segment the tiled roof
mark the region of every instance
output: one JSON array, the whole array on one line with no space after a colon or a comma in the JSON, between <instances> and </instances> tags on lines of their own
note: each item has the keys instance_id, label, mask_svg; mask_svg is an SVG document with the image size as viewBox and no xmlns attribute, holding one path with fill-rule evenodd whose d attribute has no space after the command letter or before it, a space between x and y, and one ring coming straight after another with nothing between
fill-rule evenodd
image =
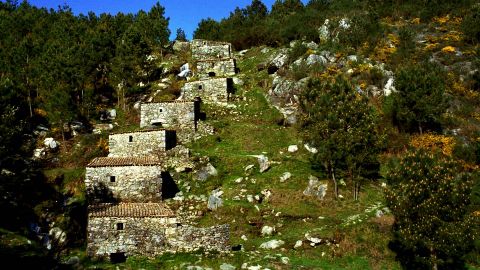
<instances>
[{"instance_id":1,"label":"tiled roof","mask_svg":"<svg viewBox=\"0 0 480 270\"><path fill-rule=\"evenodd\" d=\"M162 163L158 157L154 156L147 156L143 157L98 157L92 160L86 167L105 167L126 166L147 166L162 165Z\"/></svg>"},{"instance_id":2,"label":"tiled roof","mask_svg":"<svg viewBox=\"0 0 480 270\"><path fill-rule=\"evenodd\" d=\"M153 132L158 131L176 131L172 129L157 128L159 129L147 129L139 130L128 132L122 132L114 133L110 133L110 135L130 134L141 133Z\"/></svg>"},{"instance_id":3,"label":"tiled roof","mask_svg":"<svg viewBox=\"0 0 480 270\"><path fill-rule=\"evenodd\" d=\"M173 211L166 205L162 203L122 203L116 204L106 203L104 204L98 204L89 206L88 210L89 214L88 213L89 217L133 217L137 218L150 217L174 217L175 215Z\"/></svg>"},{"instance_id":4,"label":"tiled roof","mask_svg":"<svg viewBox=\"0 0 480 270\"><path fill-rule=\"evenodd\" d=\"M146 104L154 104L171 103L193 103L196 101L190 100L172 100L170 101L154 102L145 102L141 103L141 105Z\"/></svg>"}]
</instances>

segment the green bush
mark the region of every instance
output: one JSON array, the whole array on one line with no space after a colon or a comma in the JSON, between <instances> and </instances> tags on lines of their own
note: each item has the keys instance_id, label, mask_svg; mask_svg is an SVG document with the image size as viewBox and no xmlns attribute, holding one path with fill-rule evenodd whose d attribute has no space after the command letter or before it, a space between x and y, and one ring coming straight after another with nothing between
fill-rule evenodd
<instances>
[{"instance_id":1,"label":"green bush","mask_svg":"<svg viewBox=\"0 0 480 270\"><path fill-rule=\"evenodd\" d=\"M462 23L461 28L464 34L464 40L472 44L475 44L480 42L480 5L476 5L471 11L465 18Z\"/></svg>"},{"instance_id":2,"label":"green bush","mask_svg":"<svg viewBox=\"0 0 480 270\"><path fill-rule=\"evenodd\" d=\"M302 56L306 53L308 49L301 41L297 41L291 50L289 51L288 56L288 63L292 63L293 62Z\"/></svg>"}]
</instances>

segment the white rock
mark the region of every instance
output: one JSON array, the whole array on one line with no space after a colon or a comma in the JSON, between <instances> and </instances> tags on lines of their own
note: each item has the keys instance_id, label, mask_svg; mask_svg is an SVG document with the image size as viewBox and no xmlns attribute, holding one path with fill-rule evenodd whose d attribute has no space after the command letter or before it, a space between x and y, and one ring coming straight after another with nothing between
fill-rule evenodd
<instances>
[{"instance_id":1,"label":"white rock","mask_svg":"<svg viewBox=\"0 0 480 270\"><path fill-rule=\"evenodd\" d=\"M247 172L254 168L254 166L255 165L251 164L247 166L246 166L244 170L246 171L244 172Z\"/></svg>"},{"instance_id":2,"label":"white rock","mask_svg":"<svg viewBox=\"0 0 480 270\"><path fill-rule=\"evenodd\" d=\"M350 23L348 18L344 18L340 20L339 23L339 27L344 28L342 29L346 29L345 30L350 28Z\"/></svg>"},{"instance_id":3,"label":"white rock","mask_svg":"<svg viewBox=\"0 0 480 270\"><path fill-rule=\"evenodd\" d=\"M256 157L258 161L259 165L259 169L260 173L262 173L266 171L270 168L270 163L268 159L269 158L264 155L252 155L252 157Z\"/></svg>"},{"instance_id":4,"label":"white rock","mask_svg":"<svg viewBox=\"0 0 480 270\"><path fill-rule=\"evenodd\" d=\"M349 55L348 57L347 55L347 60L351 62L357 62L358 60L358 59L357 55Z\"/></svg>"},{"instance_id":5,"label":"white rock","mask_svg":"<svg viewBox=\"0 0 480 270\"><path fill-rule=\"evenodd\" d=\"M49 231L49 235L59 243L61 244L65 242L66 240L66 233L63 231L58 227L54 227Z\"/></svg>"},{"instance_id":6,"label":"white rock","mask_svg":"<svg viewBox=\"0 0 480 270\"><path fill-rule=\"evenodd\" d=\"M290 263L290 259L287 257L281 257L281 262L286 265Z\"/></svg>"},{"instance_id":7,"label":"white rock","mask_svg":"<svg viewBox=\"0 0 480 270\"><path fill-rule=\"evenodd\" d=\"M46 153L45 148L38 148L34 150L34 152L33 157L37 159L44 157Z\"/></svg>"},{"instance_id":8,"label":"white rock","mask_svg":"<svg viewBox=\"0 0 480 270\"><path fill-rule=\"evenodd\" d=\"M268 53L270 50L270 48L266 47L262 49L261 52L263 54Z\"/></svg>"},{"instance_id":9,"label":"white rock","mask_svg":"<svg viewBox=\"0 0 480 270\"><path fill-rule=\"evenodd\" d=\"M268 201L272 194L271 190L267 189L265 189L261 191L261 193L264 197L264 201Z\"/></svg>"},{"instance_id":10,"label":"white rock","mask_svg":"<svg viewBox=\"0 0 480 270\"><path fill-rule=\"evenodd\" d=\"M255 202L254 201L253 195L249 195L251 194L247 195L247 201L251 203Z\"/></svg>"},{"instance_id":11,"label":"white rock","mask_svg":"<svg viewBox=\"0 0 480 270\"><path fill-rule=\"evenodd\" d=\"M392 77L388 79L383 89L383 92L385 96L389 96L391 93L396 91L395 87L394 86L394 78Z\"/></svg>"},{"instance_id":12,"label":"white rock","mask_svg":"<svg viewBox=\"0 0 480 270\"><path fill-rule=\"evenodd\" d=\"M329 184L320 182L317 177L309 175L309 183L307 187L304 191L303 194L307 196L316 196L320 199L322 199L325 197L327 189L328 189L328 185Z\"/></svg>"},{"instance_id":13,"label":"white rock","mask_svg":"<svg viewBox=\"0 0 480 270\"><path fill-rule=\"evenodd\" d=\"M249 239L244 235L242 235L241 238L242 240L246 241Z\"/></svg>"},{"instance_id":14,"label":"white rock","mask_svg":"<svg viewBox=\"0 0 480 270\"><path fill-rule=\"evenodd\" d=\"M222 263L224 264L220 265L220 270L234 270L237 268L234 266L226 263Z\"/></svg>"},{"instance_id":15,"label":"white rock","mask_svg":"<svg viewBox=\"0 0 480 270\"><path fill-rule=\"evenodd\" d=\"M312 41L308 43L304 43L304 45L308 48L312 50L314 50L318 49L318 44L316 44L316 43Z\"/></svg>"},{"instance_id":16,"label":"white rock","mask_svg":"<svg viewBox=\"0 0 480 270\"><path fill-rule=\"evenodd\" d=\"M52 149L56 149L58 147L59 143L53 138L49 137L50 138L45 138L44 141L44 145L49 148Z\"/></svg>"},{"instance_id":17,"label":"white rock","mask_svg":"<svg viewBox=\"0 0 480 270\"><path fill-rule=\"evenodd\" d=\"M285 244L285 242L281 240L270 240L270 241L262 243L260 246L260 248L267 249L274 249L278 248L283 245Z\"/></svg>"},{"instance_id":18,"label":"white rock","mask_svg":"<svg viewBox=\"0 0 480 270\"><path fill-rule=\"evenodd\" d=\"M261 230L262 237L263 236L270 236L275 232L275 228L270 226L263 226Z\"/></svg>"},{"instance_id":19,"label":"white rock","mask_svg":"<svg viewBox=\"0 0 480 270\"><path fill-rule=\"evenodd\" d=\"M292 174L289 172L285 172L285 174L284 172L280 178L280 182L284 182L289 179L291 178Z\"/></svg>"},{"instance_id":20,"label":"white rock","mask_svg":"<svg viewBox=\"0 0 480 270\"><path fill-rule=\"evenodd\" d=\"M258 265L254 266L250 266L246 269L251 270L261 270L262 268L262 266L261 265Z\"/></svg>"},{"instance_id":21,"label":"white rock","mask_svg":"<svg viewBox=\"0 0 480 270\"><path fill-rule=\"evenodd\" d=\"M293 153L298 151L298 146L296 145L292 145L288 146L288 152L289 152Z\"/></svg>"},{"instance_id":22,"label":"white rock","mask_svg":"<svg viewBox=\"0 0 480 270\"><path fill-rule=\"evenodd\" d=\"M318 63L319 64L326 65L328 61L327 60L324 56L316 55L317 54L312 54L308 56L306 60L306 64L310 66Z\"/></svg>"},{"instance_id":23,"label":"white rock","mask_svg":"<svg viewBox=\"0 0 480 270\"><path fill-rule=\"evenodd\" d=\"M298 242L297 240L294 246L294 249L298 249L299 248L303 245L303 241L302 240L298 240Z\"/></svg>"},{"instance_id":24,"label":"white rock","mask_svg":"<svg viewBox=\"0 0 480 270\"><path fill-rule=\"evenodd\" d=\"M237 85L244 85L244 81L237 77L233 77L233 83Z\"/></svg>"},{"instance_id":25,"label":"white rock","mask_svg":"<svg viewBox=\"0 0 480 270\"><path fill-rule=\"evenodd\" d=\"M308 144L304 144L305 149L309 152L314 154L318 153L318 152L317 148L313 147Z\"/></svg>"},{"instance_id":26,"label":"white rock","mask_svg":"<svg viewBox=\"0 0 480 270\"><path fill-rule=\"evenodd\" d=\"M238 178L233 182L237 183L241 183L243 181L243 177L240 177Z\"/></svg>"},{"instance_id":27,"label":"white rock","mask_svg":"<svg viewBox=\"0 0 480 270\"><path fill-rule=\"evenodd\" d=\"M306 232L305 237L306 239L315 245L321 243L322 241L322 239L314 237L311 237L308 232L307 234Z\"/></svg>"}]
</instances>

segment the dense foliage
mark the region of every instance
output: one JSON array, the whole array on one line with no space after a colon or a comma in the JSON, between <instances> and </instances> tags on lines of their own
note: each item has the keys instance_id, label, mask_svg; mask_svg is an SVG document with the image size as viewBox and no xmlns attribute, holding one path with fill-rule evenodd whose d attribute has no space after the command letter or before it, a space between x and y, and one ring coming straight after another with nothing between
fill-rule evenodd
<instances>
[{"instance_id":1,"label":"dense foliage","mask_svg":"<svg viewBox=\"0 0 480 270\"><path fill-rule=\"evenodd\" d=\"M429 18L448 13L458 7L468 4L471 0L455 1L438 0L432 1L402 1L380 0L372 1L363 0L359 1L343 0L330 1L326 0L311 0L305 5L299 0L276 0L269 11L260 0L252 0L251 4L244 8L236 8L228 17L218 21L209 18L201 20L194 34L194 38L229 41L239 50L260 45L278 46L287 44L293 40L303 39L315 41L319 41L318 28L324 24L325 19L341 15L350 20L352 27L338 38L346 45L357 48L365 44L374 45L382 33L382 28L379 19L384 16L400 16ZM474 38L478 36L478 26L473 24L479 19L475 15L468 20L469 32L476 31L472 33Z\"/></svg>"},{"instance_id":2,"label":"dense foliage","mask_svg":"<svg viewBox=\"0 0 480 270\"><path fill-rule=\"evenodd\" d=\"M168 20L164 16L164 8L157 3L149 12L140 11L136 14L124 14L120 13L115 16L104 14L97 16L93 14L74 16L68 6L54 10L40 9L32 6L26 1L19 4L11 1L6 3L0 2L0 31L2 35L0 42L0 79L11 81L20 92L17 100L28 105L30 118L34 116L36 111L59 129L66 123L76 118L95 116L96 106L101 104L103 97L117 97L119 102L125 103L125 97L134 92L138 82L150 80L156 67L151 64L148 55L167 44L169 35Z\"/></svg>"},{"instance_id":3,"label":"dense foliage","mask_svg":"<svg viewBox=\"0 0 480 270\"><path fill-rule=\"evenodd\" d=\"M88 124L98 117L99 112L107 106L113 106L116 97L118 105L124 105L128 97L136 93L138 83L155 79L156 68L149 57L154 51L159 52L169 41L168 19L164 17L164 8L157 3L147 12L141 11L136 14L98 15L92 14L75 16L68 7L61 7L57 10L38 9L27 2L9 1L0 3L0 109L0 210L2 214L0 228L29 236L51 246L48 250L41 247L42 253L30 252L36 243L17 249L12 245L0 245L0 256L6 264L13 260L21 268L54 269L50 264L64 247L72 244L83 245L85 237L85 222L86 206L80 195L73 199L73 193L79 193L82 187L66 188L64 184L70 180L62 174L48 179L44 170L47 165L58 161L58 155L51 163L32 159L34 146L41 144L33 131L37 125L42 124L50 128L50 136L63 137L62 144L69 145L63 131L73 119ZM62 243L47 237L48 231L52 226L65 230L69 240ZM75 173L75 180L82 177L83 169ZM88 158L88 152L81 152L82 157ZM48 264L34 265L47 260ZM0 231L1 239L5 231Z\"/></svg>"},{"instance_id":4,"label":"dense foliage","mask_svg":"<svg viewBox=\"0 0 480 270\"><path fill-rule=\"evenodd\" d=\"M306 139L319 149L313 161L324 167L329 176L334 182L336 195L338 196L337 174L339 170L352 182L354 199L358 200L362 180L368 178L378 163L377 159L380 149L380 136L377 131L376 121L376 115L366 96L356 91L351 84L339 76L333 83L327 83L316 80L311 80L301 98L302 102L303 116L302 128L305 132Z\"/></svg>"},{"instance_id":5,"label":"dense foliage","mask_svg":"<svg viewBox=\"0 0 480 270\"><path fill-rule=\"evenodd\" d=\"M448 106L447 99L445 92L446 85L445 80L445 73L439 66L429 63L424 63L420 65L412 65L401 69L397 72L396 91L392 95L393 102L391 110L392 120L403 130L409 131L416 130L422 133L424 129L433 129L438 128L442 115L446 110Z\"/></svg>"},{"instance_id":6,"label":"dense foliage","mask_svg":"<svg viewBox=\"0 0 480 270\"><path fill-rule=\"evenodd\" d=\"M473 249L474 242L478 237L478 217L468 211L470 203L470 195L474 181L474 175L463 171L459 164L448 158L423 151L408 152L386 175L386 179L391 186L386 192L386 201L396 219L393 227L394 237L390 244L390 248L396 252L398 260L407 269L465 269L464 255Z\"/></svg>"}]
</instances>

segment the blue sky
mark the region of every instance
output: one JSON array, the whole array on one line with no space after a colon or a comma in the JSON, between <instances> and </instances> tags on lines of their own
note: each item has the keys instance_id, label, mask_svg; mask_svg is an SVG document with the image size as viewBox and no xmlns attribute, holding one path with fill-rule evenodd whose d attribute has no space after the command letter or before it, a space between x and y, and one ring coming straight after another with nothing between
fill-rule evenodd
<instances>
[{"instance_id":1,"label":"blue sky","mask_svg":"<svg viewBox=\"0 0 480 270\"><path fill-rule=\"evenodd\" d=\"M160 4L165 8L165 15L170 18L171 39L175 38L177 28L182 28L187 35L187 39L191 39L193 33L201 19L209 17L218 20L225 17L238 6L242 8L251 3L251 0L163 0L159 0ZM75 14L87 14L90 10L97 14L106 13L115 14L119 12L128 13L135 13L140 10L148 11L158 0L145 0L143 1L129 0L38 0L29 0L30 4L40 7L52 8L56 9L60 5L67 4ZM263 2L269 9L275 0L263 0ZM305 3L309 0L301 0Z\"/></svg>"}]
</instances>

